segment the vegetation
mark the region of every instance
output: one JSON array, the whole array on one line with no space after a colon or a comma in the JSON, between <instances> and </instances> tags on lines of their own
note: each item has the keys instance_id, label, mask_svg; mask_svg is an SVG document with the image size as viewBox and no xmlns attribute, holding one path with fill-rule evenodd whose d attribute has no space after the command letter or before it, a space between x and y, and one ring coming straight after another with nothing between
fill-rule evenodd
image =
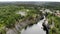
<instances>
[{"instance_id":1,"label":"vegetation","mask_svg":"<svg viewBox=\"0 0 60 34\"><path fill-rule=\"evenodd\" d=\"M55 14L51 14L49 12L47 17L49 20L49 24L53 24L51 23L54 22L54 27L50 29L50 34L60 34L60 17L56 16L53 15Z\"/></svg>"},{"instance_id":2,"label":"vegetation","mask_svg":"<svg viewBox=\"0 0 60 34\"><path fill-rule=\"evenodd\" d=\"M37 16L38 14L39 16L41 12L42 15L41 11L40 13L36 7L29 8L31 7L19 6L12 5L8 5L6 6L1 6L0 9L0 34L6 34L5 29L6 28L11 28L15 27L15 23L21 21L19 20L24 19L28 17L28 18L33 17L33 18ZM26 16L22 16L21 14L15 14L21 11L24 12L28 13L27 14ZM38 12L37 13L37 11L38 11Z\"/></svg>"},{"instance_id":3,"label":"vegetation","mask_svg":"<svg viewBox=\"0 0 60 34\"><path fill-rule=\"evenodd\" d=\"M0 34L6 34L5 28L11 28L15 27L15 23L21 21L19 20L23 20L27 18L32 18L30 19L35 18L37 18L37 16L42 16L43 15L42 12L38 11L41 9L37 7L40 7L38 6L33 6L35 5L30 6L29 4L29 6L25 5L27 6L23 5L6 5L4 6L0 6ZM49 34L60 34L60 17L56 16L53 14L48 13L47 17L50 25L51 23L52 25L52 20L55 24L55 26L54 27L50 29ZM60 10L60 8L56 7L49 6L45 6L45 8L49 8L49 9L53 8L57 10ZM22 12L20 11L25 12L26 12L27 15L23 16L21 14L17 14L18 12Z\"/></svg>"}]
</instances>

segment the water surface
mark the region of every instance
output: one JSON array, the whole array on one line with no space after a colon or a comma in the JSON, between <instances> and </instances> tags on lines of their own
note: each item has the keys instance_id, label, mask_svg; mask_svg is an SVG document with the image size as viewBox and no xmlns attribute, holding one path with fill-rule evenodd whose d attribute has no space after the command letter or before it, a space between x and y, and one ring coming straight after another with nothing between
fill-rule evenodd
<instances>
[{"instance_id":1,"label":"water surface","mask_svg":"<svg viewBox=\"0 0 60 34\"><path fill-rule=\"evenodd\" d=\"M24 28L21 32L21 34L46 34L46 31L43 30L42 22L43 23L45 19L45 16L44 19L40 20L38 23L33 25L34 26L28 27L27 27L26 31Z\"/></svg>"}]
</instances>

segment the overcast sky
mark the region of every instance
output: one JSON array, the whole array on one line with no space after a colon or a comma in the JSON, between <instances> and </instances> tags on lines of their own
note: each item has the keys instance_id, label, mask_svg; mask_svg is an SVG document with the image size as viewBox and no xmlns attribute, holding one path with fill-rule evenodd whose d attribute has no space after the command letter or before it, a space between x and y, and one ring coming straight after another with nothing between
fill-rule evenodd
<instances>
[{"instance_id":1,"label":"overcast sky","mask_svg":"<svg viewBox=\"0 0 60 34\"><path fill-rule=\"evenodd\" d=\"M53 1L57 2L60 2L60 0L0 0L0 2L6 2L17 1L48 1L55 2Z\"/></svg>"}]
</instances>

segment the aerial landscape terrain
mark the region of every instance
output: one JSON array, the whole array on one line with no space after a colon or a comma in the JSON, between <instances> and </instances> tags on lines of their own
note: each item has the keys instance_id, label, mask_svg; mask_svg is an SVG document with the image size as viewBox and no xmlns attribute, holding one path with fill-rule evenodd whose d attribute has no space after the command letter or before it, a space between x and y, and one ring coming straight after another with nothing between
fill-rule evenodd
<instances>
[{"instance_id":1,"label":"aerial landscape terrain","mask_svg":"<svg viewBox=\"0 0 60 34\"><path fill-rule=\"evenodd\" d=\"M0 34L60 34L60 2L0 2Z\"/></svg>"}]
</instances>

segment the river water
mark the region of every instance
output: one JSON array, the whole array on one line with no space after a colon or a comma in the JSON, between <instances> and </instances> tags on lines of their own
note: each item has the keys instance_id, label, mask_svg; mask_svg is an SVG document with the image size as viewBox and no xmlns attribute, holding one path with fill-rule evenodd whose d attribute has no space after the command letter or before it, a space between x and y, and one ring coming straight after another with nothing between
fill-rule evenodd
<instances>
[{"instance_id":1,"label":"river water","mask_svg":"<svg viewBox=\"0 0 60 34\"><path fill-rule=\"evenodd\" d=\"M44 20L46 20L45 16L44 15L44 19L40 20L37 24L35 24L32 26L31 27L27 27L27 29L22 29L21 34L46 34L46 31L43 30L42 22L43 24ZM47 21L46 22L47 24Z\"/></svg>"}]
</instances>

